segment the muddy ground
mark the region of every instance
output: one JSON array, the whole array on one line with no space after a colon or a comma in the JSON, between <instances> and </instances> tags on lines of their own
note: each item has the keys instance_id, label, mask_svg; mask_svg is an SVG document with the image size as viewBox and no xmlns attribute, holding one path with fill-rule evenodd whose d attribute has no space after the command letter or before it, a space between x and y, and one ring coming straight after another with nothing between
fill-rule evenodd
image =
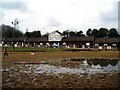
<instances>
[{"instance_id":1,"label":"muddy ground","mask_svg":"<svg viewBox=\"0 0 120 90\"><path fill-rule=\"evenodd\" d=\"M50 66L62 67L70 68L70 70L75 69L75 70L80 67L83 68L84 71L90 67L82 65L82 62L74 61L68 61L71 59L77 59L82 58L86 59L95 58L104 59L102 58L111 59L119 59L119 52L117 51L95 51L97 52L89 51L70 52L65 51L67 52L37 52L36 51L37 55L30 54L33 52L8 52L9 56L9 58L7 57L3 58L2 61L3 70L2 74L3 76L2 87L5 88L118 88L120 84L119 81L119 76L118 71L112 70L110 72L100 73L102 72L92 73L87 72L81 73L82 72L76 73L63 73L61 72L56 74L51 71L49 73L49 66L51 70L51 68ZM48 71L45 70L45 71L41 73L37 73L34 71L41 71L40 69L36 70L37 67L42 67L42 65L37 65L36 67L34 63L34 65L17 65L13 63L18 62L42 62L40 61L49 62L48 66L47 67ZM44 64L43 67L45 66Z\"/></svg>"}]
</instances>

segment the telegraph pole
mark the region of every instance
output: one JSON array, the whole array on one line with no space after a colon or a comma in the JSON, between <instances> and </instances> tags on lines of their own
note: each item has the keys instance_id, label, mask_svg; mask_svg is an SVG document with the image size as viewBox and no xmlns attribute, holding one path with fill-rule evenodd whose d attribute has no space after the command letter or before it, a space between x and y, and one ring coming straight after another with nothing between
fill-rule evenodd
<instances>
[{"instance_id":1,"label":"telegraph pole","mask_svg":"<svg viewBox=\"0 0 120 90\"><path fill-rule=\"evenodd\" d=\"M15 32L17 28L17 26L19 23L18 19L17 18L12 22L11 23L15 26L13 28ZM13 46L13 51L15 51L15 47L14 43L15 45L15 40L13 39L12 46ZM15 38L14 31L13 33L13 37L14 38Z\"/></svg>"}]
</instances>

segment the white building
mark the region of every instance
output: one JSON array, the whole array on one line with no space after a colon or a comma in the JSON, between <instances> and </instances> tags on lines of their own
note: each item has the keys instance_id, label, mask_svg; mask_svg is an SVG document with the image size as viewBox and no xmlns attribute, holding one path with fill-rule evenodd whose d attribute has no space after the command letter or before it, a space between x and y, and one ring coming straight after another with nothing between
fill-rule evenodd
<instances>
[{"instance_id":1,"label":"white building","mask_svg":"<svg viewBox=\"0 0 120 90\"><path fill-rule=\"evenodd\" d=\"M50 33L48 37L48 41L61 41L63 37L61 33L57 31L53 31L55 32Z\"/></svg>"}]
</instances>

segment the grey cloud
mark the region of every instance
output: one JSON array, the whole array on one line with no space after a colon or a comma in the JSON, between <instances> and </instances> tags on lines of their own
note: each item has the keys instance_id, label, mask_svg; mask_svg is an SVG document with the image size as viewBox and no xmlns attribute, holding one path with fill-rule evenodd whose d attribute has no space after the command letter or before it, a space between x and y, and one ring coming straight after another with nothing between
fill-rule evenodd
<instances>
[{"instance_id":1,"label":"grey cloud","mask_svg":"<svg viewBox=\"0 0 120 90\"><path fill-rule=\"evenodd\" d=\"M0 11L0 21L2 21L4 16L5 16L3 12L2 14Z\"/></svg>"},{"instance_id":2,"label":"grey cloud","mask_svg":"<svg viewBox=\"0 0 120 90\"><path fill-rule=\"evenodd\" d=\"M2 5L2 9L5 9L10 10L14 9L22 11L26 11L27 10L27 6L26 6L25 2L2 2L1 5Z\"/></svg>"},{"instance_id":3,"label":"grey cloud","mask_svg":"<svg viewBox=\"0 0 120 90\"><path fill-rule=\"evenodd\" d=\"M66 30L73 31L77 31L78 30L75 26L73 27L68 26L63 28Z\"/></svg>"},{"instance_id":4,"label":"grey cloud","mask_svg":"<svg viewBox=\"0 0 120 90\"><path fill-rule=\"evenodd\" d=\"M118 30L120 34L120 0L118 3Z\"/></svg>"},{"instance_id":5,"label":"grey cloud","mask_svg":"<svg viewBox=\"0 0 120 90\"><path fill-rule=\"evenodd\" d=\"M85 0L76 0L78 1L74 1L74 2L70 4L70 6L74 6L79 4L80 3L84 1Z\"/></svg>"},{"instance_id":6,"label":"grey cloud","mask_svg":"<svg viewBox=\"0 0 120 90\"><path fill-rule=\"evenodd\" d=\"M47 25L54 27L58 27L62 25L62 23L61 23L54 18L55 17L50 17L48 21L50 23Z\"/></svg>"},{"instance_id":7,"label":"grey cloud","mask_svg":"<svg viewBox=\"0 0 120 90\"><path fill-rule=\"evenodd\" d=\"M101 12L100 17L101 20L105 22L113 22L113 23L118 21L118 10L117 3L112 4L114 5L113 9L111 11L105 12Z\"/></svg>"}]
</instances>

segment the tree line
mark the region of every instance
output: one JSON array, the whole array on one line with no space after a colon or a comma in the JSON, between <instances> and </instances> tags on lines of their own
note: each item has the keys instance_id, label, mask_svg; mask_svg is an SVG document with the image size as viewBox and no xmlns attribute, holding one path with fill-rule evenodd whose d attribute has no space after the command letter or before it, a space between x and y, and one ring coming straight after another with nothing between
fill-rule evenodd
<instances>
[{"instance_id":1,"label":"tree line","mask_svg":"<svg viewBox=\"0 0 120 90\"><path fill-rule=\"evenodd\" d=\"M88 29L86 33L87 36L93 36L97 38L108 37L120 37L120 36L116 29L114 28L112 28L109 30L105 28L100 28L99 30L95 29L91 30L93 29Z\"/></svg>"},{"instance_id":2,"label":"tree line","mask_svg":"<svg viewBox=\"0 0 120 90\"><path fill-rule=\"evenodd\" d=\"M34 38L41 37L41 33L38 29L38 31L29 32L23 33L23 32L19 30L15 30L14 28L7 25L3 25L1 26L0 26L2 29L2 37L8 38L19 37L23 37Z\"/></svg>"},{"instance_id":3,"label":"tree line","mask_svg":"<svg viewBox=\"0 0 120 90\"><path fill-rule=\"evenodd\" d=\"M106 28L94 29L90 29L90 28L86 31L86 35L82 33L84 32L82 30L78 31L66 30L61 33L63 35L66 37L78 37L89 36L93 36L97 38L101 38L116 37L120 37L120 35L115 28L108 29ZM13 27L6 25L1 25L0 27L2 27L2 37L12 38L13 37L22 37L35 38L46 36L44 37L46 37L50 34L48 33L47 33L43 35L41 35L41 31L40 30L36 30L35 32L35 30L32 32L28 32L28 31L24 33L23 32L19 30L15 30ZM57 31L59 32L58 29Z\"/></svg>"}]
</instances>

